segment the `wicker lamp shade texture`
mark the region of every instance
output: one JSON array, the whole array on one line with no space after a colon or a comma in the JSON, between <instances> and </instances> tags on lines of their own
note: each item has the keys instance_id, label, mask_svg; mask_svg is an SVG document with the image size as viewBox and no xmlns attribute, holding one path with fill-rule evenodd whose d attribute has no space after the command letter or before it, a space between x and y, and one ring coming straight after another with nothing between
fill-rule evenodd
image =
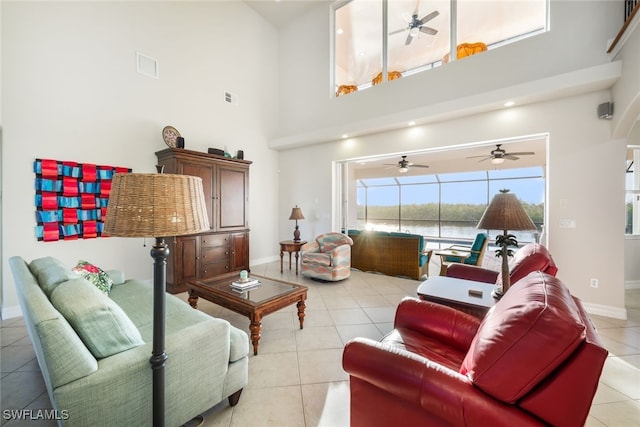
<instances>
[{"instance_id":1,"label":"wicker lamp shade texture","mask_svg":"<svg viewBox=\"0 0 640 427\"><path fill-rule=\"evenodd\" d=\"M478 229L497 230L536 230L535 225L520 203L515 194L511 193L497 193L494 197L481 218L477 226Z\"/></svg>"},{"instance_id":2,"label":"wicker lamp shade texture","mask_svg":"<svg viewBox=\"0 0 640 427\"><path fill-rule=\"evenodd\" d=\"M208 231L210 227L206 213L205 201L201 178L187 175L161 174L117 174L113 177L104 227L104 233L110 236L125 237L149 237L185 235Z\"/></svg>"}]
</instances>

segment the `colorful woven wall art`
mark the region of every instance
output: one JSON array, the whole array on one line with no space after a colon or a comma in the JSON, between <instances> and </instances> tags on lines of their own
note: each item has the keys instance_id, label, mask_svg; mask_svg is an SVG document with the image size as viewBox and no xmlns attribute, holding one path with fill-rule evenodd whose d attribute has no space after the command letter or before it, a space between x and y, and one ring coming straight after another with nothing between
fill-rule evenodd
<instances>
[{"instance_id":1,"label":"colorful woven wall art","mask_svg":"<svg viewBox=\"0 0 640 427\"><path fill-rule=\"evenodd\" d=\"M36 230L36 237L40 241L74 240L80 238L96 238L102 235L104 218L106 213L112 178L115 173L129 173L133 170L128 168L76 163L77 162L42 159L37 159L34 163L35 182Z\"/></svg>"}]
</instances>

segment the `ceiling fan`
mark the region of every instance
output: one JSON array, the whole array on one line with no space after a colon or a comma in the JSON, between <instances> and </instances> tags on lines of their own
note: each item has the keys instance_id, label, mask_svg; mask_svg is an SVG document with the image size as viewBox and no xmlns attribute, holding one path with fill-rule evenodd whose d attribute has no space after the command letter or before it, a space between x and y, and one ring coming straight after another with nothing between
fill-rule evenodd
<instances>
[{"instance_id":1,"label":"ceiling fan","mask_svg":"<svg viewBox=\"0 0 640 427\"><path fill-rule=\"evenodd\" d=\"M417 7L412 16L407 13L403 14L403 17L407 23L407 27L389 33L389 35L394 35L405 31L409 31L404 45L409 45L415 36L422 32L426 34L433 35L437 34L438 30L425 26L425 24L439 15L438 10L434 11L420 19L418 17L418 9Z\"/></svg>"},{"instance_id":2,"label":"ceiling fan","mask_svg":"<svg viewBox=\"0 0 640 427\"><path fill-rule=\"evenodd\" d=\"M420 165L410 162L406 159L407 155L403 155L402 157L401 155L401 160L396 164L386 164L384 165L393 166L397 166L400 173L404 173L408 172L411 167L427 168L430 166L424 165Z\"/></svg>"},{"instance_id":3,"label":"ceiling fan","mask_svg":"<svg viewBox=\"0 0 640 427\"><path fill-rule=\"evenodd\" d=\"M472 156L466 158L482 158L478 161L480 162L491 159L491 163L495 164L499 164L503 163L505 159L512 160L517 160L520 158L516 156L530 155L534 155L534 152L517 152L509 153L500 147L503 144L496 144L496 149L491 151L490 155Z\"/></svg>"}]
</instances>

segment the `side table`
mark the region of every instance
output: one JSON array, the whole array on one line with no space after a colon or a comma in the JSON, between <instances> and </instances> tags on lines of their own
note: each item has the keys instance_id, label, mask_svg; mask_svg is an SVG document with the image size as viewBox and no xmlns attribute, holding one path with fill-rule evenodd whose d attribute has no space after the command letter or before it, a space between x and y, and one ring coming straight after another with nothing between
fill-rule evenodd
<instances>
[{"instance_id":1,"label":"side table","mask_svg":"<svg viewBox=\"0 0 640 427\"><path fill-rule=\"evenodd\" d=\"M299 253L302 246L308 242L302 241L285 240L279 242L280 246L280 256L281 260L280 265L281 269L281 273L283 273L283 260L284 252L289 252L289 268L291 271L291 263L292 259L291 257L292 253L296 253L295 254L296 276L298 273L298 263Z\"/></svg>"},{"instance_id":2,"label":"side table","mask_svg":"<svg viewBox=\"0 0 640 427\"><path fill-rule=\"evenodd\" d=\"M495 285L487 283L467 280L449 277L436 276L423 281L419 286L417 292L420 299L448 306L472 315L479 318L483 318L491 307L498 301L491 296Z\"/></svg>"}]
</instances>

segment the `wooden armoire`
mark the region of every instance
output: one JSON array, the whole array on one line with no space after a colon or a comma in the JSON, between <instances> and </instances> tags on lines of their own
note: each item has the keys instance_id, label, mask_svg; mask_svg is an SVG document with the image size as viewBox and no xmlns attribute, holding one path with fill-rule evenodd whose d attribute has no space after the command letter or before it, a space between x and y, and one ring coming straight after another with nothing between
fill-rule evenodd
<instances>
[{"instance_id":1,"label":"wooden armoire","mask_svg":"<svg viewBox=\"0 0 640 427\"><path fill-rule=\"evenodd\" d=\"M174 293L186 291L185 282L192 280L207 280L226 276L235 277L242 270L249 270L249 223L248 219L249 197L249 168L251 161L229 158L218 155L177 148L169 148L156 153L159 165L164 165L164 174L183 174L202 177L208 217L211 228L210 232L186 236L166 236L165 240L171 249L167 264L167 291Z\"/></svg>"}]
</instances>

